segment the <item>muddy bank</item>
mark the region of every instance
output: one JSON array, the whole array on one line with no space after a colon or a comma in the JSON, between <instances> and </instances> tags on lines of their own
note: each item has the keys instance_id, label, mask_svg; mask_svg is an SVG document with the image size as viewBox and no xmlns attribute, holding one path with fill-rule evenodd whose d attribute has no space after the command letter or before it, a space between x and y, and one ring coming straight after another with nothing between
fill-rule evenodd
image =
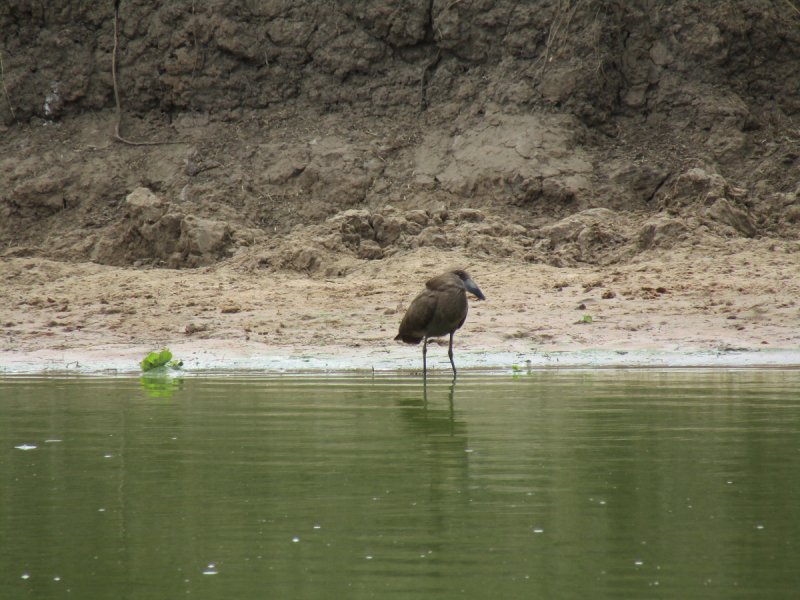
<instances>
[{"instance_id":1,"label":"muddy bank","mask_svg":"<svg viewBox=\"0 0 800 600\"><path fill-rule=\"evenodd\" d=\"M0 365L10 370L79 362L83 368L135 370L146 352L168 347L177 358L199 368L250 368L278 370L306 365L314 369L420 368L420 349L392 341L405 308L428 279L450 265L466 266L488 298L472 302L466 325L455 336L456 363L461 366L490 367L531 364L664 365L697 365L796 364L796 351L800 346L800 281L796 275L796 255L765 241L762 245L751 243L710 252L708 248L653 252L624 266L586 266L567 269L510 258L500 261L470 258L465 252L420 248L367 262L343 276L311 278L285 269L270 273L236 264L184 270L122 268L86 263L74 264L31 258L2 260ZM446 338L442 347L433 344L429 352L431 365L447 367Z\"/></svg>"},{"instance_id":2,"label":"muddy bank","mask_svg":"<svg viewBox=\"0 0 800 600\"><path fill-rule=\"evenodd\" d=\"M795 117L800 103L797 34L800 17L789 3L771 2L601 2L367 2L363 3L267 2L119 3L118 76L125 135L136 140L175 142L169 145L129 146L114 140L113 25L111 7L64 0L48 5L18 0L0 8L5 84L0 143L0 242L6 255L176 268L212 265L244 248L296 244L284 238L298 226L317 225L345 210L365 210L385 217L388 209L425 212L432 225L442 225L436 211L476 209L503 219L505 229L488 231L494 237L527 235L531 259L566 266L594 260L623 261L648 247L707 237L798 239L800 167ZM405 245L450 245L436 229L422 235L393 224L414 238ZM599 207L611 212L578 230L562 220ZM158 199L144 207L126 200L139 187ZM376 231L365 239L391 251L393 242ZM366 242L362 257L381 258L375 247ZM472 254L487 252L479 242ZM315 270L300 260L299 270Z\"/></svg>"},{"instance_id":3,"label":"muddy bank","mask_svg":"<svg viewBox=\"0 0 800 600\"><path fill-rule=\"evenodd\" d=\"M403 308L428 278L455 264L468 267L490 299L473 308L458 349L521 353L582 350L721 352L797 348L800 245L799 15L788 2L527 2L266 2L120 3L117 58L121 115L116 112L112 69L115 28L110 6L65 0L47 4L16 0L0 7L3 92L0 101L0 357L99 348L139 349L209 340L239 355L290 356L371 349L402 359L408 349L392 347L392 334ZM127 145L114 138L118 115L125 138L165 145Z\"/></svg>"}]
</instances>

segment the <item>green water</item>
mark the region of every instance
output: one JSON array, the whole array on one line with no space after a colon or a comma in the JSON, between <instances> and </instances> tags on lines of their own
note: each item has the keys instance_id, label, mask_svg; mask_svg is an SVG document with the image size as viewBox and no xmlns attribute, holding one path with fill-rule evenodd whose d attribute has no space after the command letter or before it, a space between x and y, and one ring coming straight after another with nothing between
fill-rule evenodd
<instances>
[{"instance_id":1,"label":"green water","mask_svg":"<svg viewBox=\"0 0 800 600\"><path fill-rule=\"evenodd\" d=\"M425 392L419 378L191 376L167 386L137 378L0 378L0 598L228 599L385 598L578 598L798 598L800 593L800 371L648 371L600 370L596 371L536 371L518 376L464 374L453 388L446 378L430 378Z\"/></svg>"}]
</instances>

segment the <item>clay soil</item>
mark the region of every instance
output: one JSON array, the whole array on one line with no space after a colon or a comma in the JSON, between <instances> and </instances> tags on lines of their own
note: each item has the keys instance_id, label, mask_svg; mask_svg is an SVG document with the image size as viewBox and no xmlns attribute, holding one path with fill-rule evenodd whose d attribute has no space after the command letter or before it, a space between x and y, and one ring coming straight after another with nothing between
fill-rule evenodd
<instances>
[{"instance_id":1,"label":"clay soil","mask_svg":"<svg viewBox=\"0 0 800 600\"><path fill-rule=\"evenodd\" d=\"M466 268L487 296L485 303L473 299L466 325L456 335L455 354L506 352L524 358L579 350L740 353L798 349L800 338L800 128L800 14L787 2L363 2L217 2L120 4L118 71L121 112L117 112L112 74L113 16L108 7L63 0L50 12L20 0L0 8L0 47L4 70L0 119L0 372L110 363L135 370L146 352L168 347L187 363L208 352L220 367L238 357L339 356L358 368L419 360L420 349L392 341L404 310L429 278L451 267ZM433 347L437 368L446 366L446 348ZM115 137L117 123L124 139L168 144L132 145Z\"/></svg>"}]
</instances>

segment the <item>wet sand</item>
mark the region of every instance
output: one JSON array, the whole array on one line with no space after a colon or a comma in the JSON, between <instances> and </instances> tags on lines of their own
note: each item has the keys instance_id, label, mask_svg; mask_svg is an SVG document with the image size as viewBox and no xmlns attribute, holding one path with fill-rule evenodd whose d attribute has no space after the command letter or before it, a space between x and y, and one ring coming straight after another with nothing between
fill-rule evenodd
<instances>
[{"instance_id":1,"label":"wet sand","mask_svg":"<svg viewBox=\"0 0 800 600\"><path fill-rule=\"evenodd\" d=\"M266 371L418 371L421 367L421 348L392 341L404 310L429 278L452 266L466 267L487 297L485 303L472 299L466 325L455 334L455 360L459 369L528 367L732 366L800 366L800 281L796 255L769 251L754 242L748 250L708 255L702 249L649 255L637 262L621 266L566 268L512 261L473 260L457 253L422 249L368 263L343 278L313 278L290 272L249 271L231 265L189 270L115 268L89 263L62 263L32 258L0 259L1 301L0 373L32 373L45 371L136 372L146 353L168 347L187 371L217 369ZM429 345L429 365L434 375L448 374L447 339Z\"/></svg>"}]
</instances>

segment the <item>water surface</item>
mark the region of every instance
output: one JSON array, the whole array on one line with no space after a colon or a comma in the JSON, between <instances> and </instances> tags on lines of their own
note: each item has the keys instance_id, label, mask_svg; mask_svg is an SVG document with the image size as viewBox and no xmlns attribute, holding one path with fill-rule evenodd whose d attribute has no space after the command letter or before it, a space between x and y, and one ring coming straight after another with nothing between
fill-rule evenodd
<instances>
[{"instance_id":1,"label":"water surface","mask_svg":"<svg viewBox=\"0 0 800 600\"><path fill-rule=\"evenodd\" d=\"M799 371L537 370L499 375L464 374L454 386L437 374L425 387L418 377L315 376L311 377L193 376L169 382L131 378L0 378L0 598L545 598L796 598L800 587L800 377Z\"/></svg>"}]
</instances>

